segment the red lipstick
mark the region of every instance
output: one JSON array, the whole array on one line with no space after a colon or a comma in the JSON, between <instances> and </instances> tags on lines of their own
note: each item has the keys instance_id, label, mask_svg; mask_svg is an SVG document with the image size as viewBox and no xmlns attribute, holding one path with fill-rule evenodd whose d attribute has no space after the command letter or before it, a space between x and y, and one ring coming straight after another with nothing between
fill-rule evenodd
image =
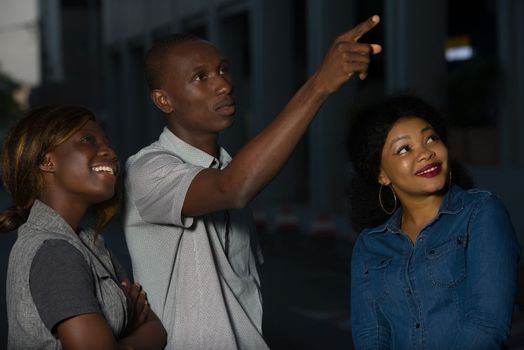
<instances>
[{"instance_id":1,"label":"red lipstick","mask_svg":"<svg viewBox=\"0 0 524 350\"><path fill-rule=\"evenodd\" d=\"M442 168L441 163L432 163L427 165L415 172L416 177L417 176L428 177L433 177L439 175L442 170Z\"/></svg>"}]
</instances>

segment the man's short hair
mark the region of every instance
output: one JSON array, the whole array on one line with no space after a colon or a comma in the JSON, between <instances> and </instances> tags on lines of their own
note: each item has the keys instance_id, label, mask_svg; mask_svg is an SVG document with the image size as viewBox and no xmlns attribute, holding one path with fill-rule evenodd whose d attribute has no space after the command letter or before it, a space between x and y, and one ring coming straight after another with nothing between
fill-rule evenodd
<instances>
[{"instance_id":1,"label":"man's short hair","mask_svg":"<svg viewBox=\"0 0 524 350\"><path fill-rule=\"evenodd\" d=\"M152 90L159 88L161 81L162 75L164 72L163 67L167 53L173 47L178 44L202 39L195 35L187 33L175 33L162 38L155 42L151 48L148 51L145 57L145 76L149 89Z\"/></svg>"}]
</instances>

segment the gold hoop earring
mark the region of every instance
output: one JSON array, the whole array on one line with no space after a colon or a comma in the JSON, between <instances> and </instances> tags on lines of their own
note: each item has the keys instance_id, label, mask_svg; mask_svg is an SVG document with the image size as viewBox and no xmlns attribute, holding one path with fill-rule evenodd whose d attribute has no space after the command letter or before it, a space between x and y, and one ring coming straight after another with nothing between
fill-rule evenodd
<instances>
[{"instance_id":1,"label":"gold hoop earring","mask_svg":"<svg viewBox=\"0 0 524 350\"><path fill-rule=\"evenodd\" d=\"M396 194L393 188L389 185L387 185L388 189L389 187L393 195L394 202L394 206L392 210L390 211L386 210L383 204L382 198L382 189L384 185L382 183L380 186L378 199L381 207L384 212L389 215L393 214L397 208L397 199Z\"/></svg>"}]
</instances>

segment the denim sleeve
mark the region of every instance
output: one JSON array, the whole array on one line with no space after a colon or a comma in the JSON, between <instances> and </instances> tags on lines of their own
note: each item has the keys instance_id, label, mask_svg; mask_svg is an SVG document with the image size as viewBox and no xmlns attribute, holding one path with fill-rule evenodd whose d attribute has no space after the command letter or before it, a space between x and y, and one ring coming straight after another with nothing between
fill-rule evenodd
<instances>
[{"instance_id":1,"label":"denim sleeve","mask_svg":"<svg viewBox=\"0 0 524 350\"><path fill-rule=\"evenodd\" d=\"M389 349L390 339L390 330L387 322L381 312L370 290L370 286L367 269L364 261L365 249L361 237L357 241L353 250L351 266L351 318L352 334L354 345L356 350L367 349L373 350Z\"/></svg>"},{"instance_id":2,"label":"denim sleeve","mask_svg":"<svg viewBox=\"0 0 524 350\"><path fill-rule=\"evenodd\" d=\"M457 333L453 349L500 349L508 338L510 333L512 312L517 283L517 268L519 257L519 246L508 213L498 198L492 195L480 203L471 217L468 230L469 240L467 250L467 261L466 293L463 297L465 308L465 316L461 328Z\"/></svg>"}]
</instances>

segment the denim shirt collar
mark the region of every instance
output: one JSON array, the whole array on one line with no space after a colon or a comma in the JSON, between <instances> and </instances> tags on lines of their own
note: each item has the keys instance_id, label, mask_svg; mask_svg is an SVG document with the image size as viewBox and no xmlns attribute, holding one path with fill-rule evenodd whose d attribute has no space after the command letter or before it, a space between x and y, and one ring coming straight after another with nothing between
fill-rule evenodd
<instances>
[{"instance_id":1,"label":"denim shirt collar","mask_svg":"<svg viewBox=\"0 0 524 350\"><path fill-rule=\"evenodd\" d=\"M445 195L436 217L435 221L439 219L443 215L455 215L462 211L464 207L464 197L465 191L457 185L453 185ZM400 228L402 213L402 207L399 207L386 222L376 227L369 230L367 234L377 234L389 232L394 233L400 233L402 232Z\"/></svg>"},{"instance_id":2,"label":"denim shirt collar","mask_svg":"<svg viewBox=\"0 0 524 350\"><path fill-rule=\"evenodd\" d=\"M168 150L173 152L185 162L191 164L207 168L223 169L229 164L232 159L231 157L224 148L220 147L218 158L216 158L205 152L189 144L178 137L166 127L165 127L159 138L160 144Z\"/></svg>"}]
</instances>

